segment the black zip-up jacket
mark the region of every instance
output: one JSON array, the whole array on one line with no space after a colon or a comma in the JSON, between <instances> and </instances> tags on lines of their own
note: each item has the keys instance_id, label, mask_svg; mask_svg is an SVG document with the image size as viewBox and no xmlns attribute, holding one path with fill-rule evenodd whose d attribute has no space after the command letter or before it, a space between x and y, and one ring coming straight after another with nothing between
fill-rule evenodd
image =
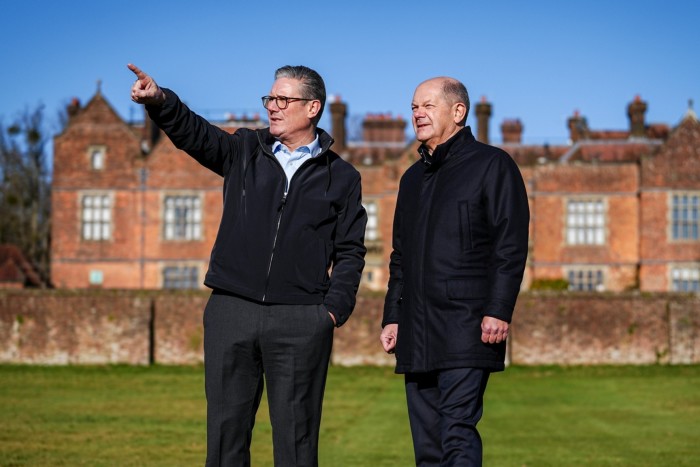
<instances>
[{"instance_id":1,"label":"black zip-up jacket","mask_svg":"<svg viewBox=\"0 0 700 467\"><path fill-rule=\"evenodd\" d=\"M204 283L209 287L231 293L259 302L279 304L322 304L335 316L338 327L347 320L355 305L355 298L364 265L366 213L361 203L361 182L359 172L330 149L333 139L322 130L317 129L322 150L318 156L304 162L295 173L285 197L286 175L271 150L274 139L267 128L259 130L241 129L231 134L211 124L193 112L170 90L164 89L166 100L162 106L147 106L148 114L178 148L186 152L204 166L223 177L223 213ZM332 275L327 274L332 265Z\"/></svg>"},{"instance_id":2,"label":"black zip-up jacket","mask_svg":"<svg viewBox=\"0 0 700 467\"><path fill-rule=\"evenodd\" d=\"M508 154L497 148L476 142L469 127L465 127L429 155L423 146L419 149L423 158L410 167L401 179L394 223L389 285L382 324L398 323L396 354L398 373L421 372L453 368L483 368L496 371L504 368L505 344L484 344L481 340L481 323L484 315L510 322L523 275L528 249L529 208L524 184L518 167Z\"/></svg>"}]
</instances>

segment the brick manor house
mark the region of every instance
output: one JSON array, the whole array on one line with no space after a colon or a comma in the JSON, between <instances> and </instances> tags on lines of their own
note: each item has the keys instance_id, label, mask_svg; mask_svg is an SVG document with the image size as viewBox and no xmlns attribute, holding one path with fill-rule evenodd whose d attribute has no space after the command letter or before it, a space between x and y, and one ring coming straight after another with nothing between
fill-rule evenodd
<instances>
[{"instance_id":1,"label":"brick manor house","mask_svg":"<svg viewBox=\"0 0 700 467\"><path fill-rule=\"evenodd\" d=\"M571 143L564 145L522 145L523 124L518 120L506 120L501 123L502 147L517 161L526 182L531 212L529 259L523 288L555 283L566 284L570 290L603 291L700 291L700 124L691 106L675 126L645 122L646 103L637 97L628 105L629 128L625 130L591 130L585 118L576 113L567 120ZM97 287L130 289L201 288L222 210L221 179L175 148L148 120L135 124L126 122L113 109L99 90L84 107L75 99L68 107L69 122L63 133L55 137L52 206L52 284L60 289ZM369 216L366 237L368 252L362 286L379 292L386 288L393 216L400 176L416 159L417 142L405 143L406 120L382 114L368 114L362 121L362 141L350 142L346 136L347 105L339 100L329 103L335 151L358 168L363 179L363 200ZM477 140L488 142L491 104L483 100L475 105ZM232 118L215 124L232 133L237 128L267 126L258 118Z\"/></svg>"}]
</instances>

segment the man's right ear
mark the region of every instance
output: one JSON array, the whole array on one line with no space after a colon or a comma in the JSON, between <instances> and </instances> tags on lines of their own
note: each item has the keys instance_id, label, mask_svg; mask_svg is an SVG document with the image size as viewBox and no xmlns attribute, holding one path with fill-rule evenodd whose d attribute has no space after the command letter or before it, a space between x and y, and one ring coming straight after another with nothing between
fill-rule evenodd
<instances>
[{"instance_id":1,"label":"man's right ear","mask_svg":"<svg viewBox=\"0 0 700 467\"><path fill-rule=\"evenodd\" d=\"M311 102L310 100L310 105L309 109L307 113L307 117L312 120L317 116L321 109L321 105L320 101L316 100L312 100Z\"/></svg>"},{"instance_id":2,"label":"man's right ear","mask_svg":"<svg viewBox=\"0 0 700 467\"><path fill-rule=\"evenodd\" d=\"M466 119L466 108L465 104L460 102L453 105L453 119L455 123L459 124L464 120Z\"/></svg>"}]
</instances>

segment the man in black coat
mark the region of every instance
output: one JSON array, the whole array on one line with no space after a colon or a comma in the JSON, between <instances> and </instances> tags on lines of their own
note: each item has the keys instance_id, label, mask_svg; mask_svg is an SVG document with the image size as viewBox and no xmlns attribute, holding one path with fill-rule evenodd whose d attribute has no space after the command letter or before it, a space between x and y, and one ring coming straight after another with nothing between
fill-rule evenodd
<instances>
[{"instance_id":1,"label":"man in black coat","mask_svg":"<svg viewBox=\"0 0 700 467\"><path fill-rule=\"evenodd\" d=\"M145 105L151 119L168 135L174 145L223 178L223 213L204 284L214 289L204 312L205 385L207 400L207 466L250 466L249 450L256 413L266 381L272 431L275 466L317 466L317 451L322 403L335 326L343 325L353 310L366 252L363 241L367 216L361 204L361 185L359 172L329 149L334 140L317 126L326 100L324 80L312 69L302 66L286 66L277 70L270 94L261 98L269 116L270 127L259 130L240 129L231 135L189 110L170 89L160 88L148 74L129 64L137 79L131 90L132 100Z\"/></svg>"},{"instance_id":2,"label":"man in black coat","mask_svg":"<svg viewBox=\"0 0 700 467\"><path fill-rule=\"evenodd\" d=\"M506 340L527 257L529 212L527 195L519 169L509 155L500 149L477 142L466 124L470 100L465 86L453 78L439 77L423 82L416 89L412 103L412 119L416 137L422 144L419 149L421 159L409 168L401 180L393 227L393 250L390 263L390 276L380 339L385 351L397 353L396 373L404 373L409 416L417 465L482 465L482 444L476 426L482 414L483 396L490 372L504 370Z\"/></svg>"}]
</instances>

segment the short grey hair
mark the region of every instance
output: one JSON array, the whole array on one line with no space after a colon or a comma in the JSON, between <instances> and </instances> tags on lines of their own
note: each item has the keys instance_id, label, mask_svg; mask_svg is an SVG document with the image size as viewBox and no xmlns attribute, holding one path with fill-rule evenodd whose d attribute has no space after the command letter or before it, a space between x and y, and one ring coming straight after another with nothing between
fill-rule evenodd
<instances>
[{"instance_id":1,"label":"short grey hair","mask_svg":"<svg viewBox=\"0 0 700 467\"><path fill-rule=\"evenodd\" d=\"M325 84L321 76L314 70L303 65L293 66L287 65L277 69L275 73L275 79L284 78L294 79L300 81L301 85L301 98L308 99L319 100L321 104L320 110L313 122L316 126L321 118L325 106L326 98L326 91Z\"/></svg>"},{"instance_id":2,"label":"short grey hair","mask_svg":"<svg viewBox=\"0 0 700 467\"><path fill-rule=\"evenodd\" d=\"M453 105L457 103L463 103L466 107L466 112L463 120L459 122L461 126L464 126L470 109L470 102L468 92L464 84L456 79L448 78L443 81L442 90L445 98L450 105Z\"/></svg>"}]
</instances>

